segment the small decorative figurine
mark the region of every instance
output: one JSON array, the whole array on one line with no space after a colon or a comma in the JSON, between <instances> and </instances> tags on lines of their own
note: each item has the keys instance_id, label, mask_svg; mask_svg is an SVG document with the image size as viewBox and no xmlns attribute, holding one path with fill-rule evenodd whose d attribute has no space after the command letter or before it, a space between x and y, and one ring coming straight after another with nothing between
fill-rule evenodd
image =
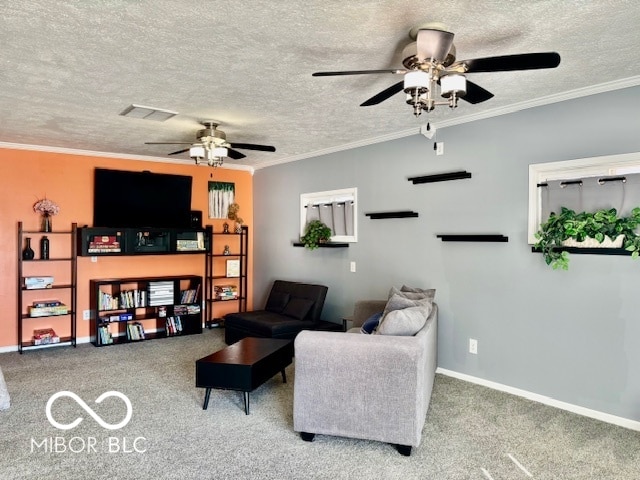
<instances>
[{"instance_id":1,"label":"small decorative figurine","mask_svg":"<svg viewBox=\"0 0 640 480\"><path fill-rule=\"evenodd\" d=\"M229 225L226 221L223 225L223 232L224 234L228 234L229 232Z\"/></svg>"},{"instance_id":2,"label":"small decorative figurine","mask_svg":"<svg viewBox=\"0 0 640 480\"><path fill-rule=\"evenodd\" d=\"M230 249L229 245L225 245L224 248L223 255L231 255Z\"/></svg>"}]
</instances>

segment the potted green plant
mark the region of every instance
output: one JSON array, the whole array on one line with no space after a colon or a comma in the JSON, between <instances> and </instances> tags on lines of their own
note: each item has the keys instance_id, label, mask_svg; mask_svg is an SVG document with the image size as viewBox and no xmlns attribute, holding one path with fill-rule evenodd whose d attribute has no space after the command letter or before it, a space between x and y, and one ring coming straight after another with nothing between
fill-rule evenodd
<instances>
[{"instance_id":1,"label":"potted green plant","mask_svg":"<svg viewBox=\"0 0 640 480\"><path fill-rule=\"evenodd\" d=\"M559 214L552 212L546 222L542 223L539 230L536 234L537 242L534 247L542 252L546 263L554 269L560 269L567 270L569 258L567 251L561 248L568 246L581 246L590 239L594 240L596 246L616 246L610 242L618 240L619 246L633 253L631 258L637 258L640 254L640 237L634 232L640 224L640 207L634 208L628 217L619 217L615 208L603 209L593 212L577 212L562 206Z\"/></svg>"},{"instance_id":2,"label":"potted green plant","mask_svg":"<svg viewBox=\"0 0 640 480\"><path fill-rule=\"evenodd\" d=\"M305 228L305 234L301 237L301 241L307 249L312 250L316 249L320 243L326 242L330 240L332 233L331 229L325 224L319 220L313 220L308 222Z\"/></svg>"}]
</instances>

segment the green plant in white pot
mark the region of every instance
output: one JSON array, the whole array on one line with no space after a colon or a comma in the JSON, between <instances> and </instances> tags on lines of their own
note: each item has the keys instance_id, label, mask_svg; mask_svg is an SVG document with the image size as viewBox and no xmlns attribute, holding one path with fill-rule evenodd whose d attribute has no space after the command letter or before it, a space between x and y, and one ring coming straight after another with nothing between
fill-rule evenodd
<instances>
[{"instance_id":1,"label":"green plant in white pot","mask_svg":"<svg viewBox=\"0 0 640 480\"><path fill-rule=\"evenodd\" d=\"M619 217L615 208L603 209L593 212L583 212L579 213L562 206L559 214L552 212L547 221L541 224L539 231L535 234L538 241L535 245L543 254L546 263L554 269L568 270L569 253L561 248L568 246L575 246L590 239L594 240L597 246L610 246L604 242L609 242L613 245L624 248L632 253L632 258L640 257L640 238L635 232L640 224L640 207L634 208L628 217ZM566 242L574 239L573 243ZM617 239L618 245L613 244Z\"/></svg>"},{"instance_id":2,"label":"green plant in white pot","mask_svg":"<svg viewBox=\"0 0 640 480\"><path fill-rule=\"evenodd\" d=\"M307 249L312 250L317 249L320 243L328 242L330 240L332 233L331 229L325 224L318 220L313 220L308 222L305 228L305 234L301 237L301 241Z\"/></svg>"}]
</instances>

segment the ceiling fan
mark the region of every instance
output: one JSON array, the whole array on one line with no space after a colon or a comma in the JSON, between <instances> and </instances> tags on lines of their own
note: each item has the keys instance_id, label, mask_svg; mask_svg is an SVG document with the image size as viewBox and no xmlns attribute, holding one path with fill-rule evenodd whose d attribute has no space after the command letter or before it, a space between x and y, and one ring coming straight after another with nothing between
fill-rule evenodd
<instances>
[{"instance_id":1,"label":"ceiling fan","mask_svg":"<svg viewBox=\"0 0 640 480\"><path fill-rule=\"evenodd\" d=\"M368 106L377 105L403 90L406 94L406 103L413 106L414 116L419 116L423 111L430 112L438 105L446 105L455 109L460 98L472 104L487 101L495 95L467 79L465 74L470 73L556 68L560 62L560 55L555 52L530 53L480 58L456 61L456 50L453 42L454 34L443 25L438 23L429 23L411 29L408 36L415 41L406 46L403 51L403 69L365 70L317 72L312 76L329 76L375 74L389 73L404 76L403 80L389 87L363 102L360 106ZM436 101L437 88L446 100Z\"/></svg>"},{"instance_id":2,"label":"ceiling fan","mask_svg":"<svg viewBox=\"0 0 640 480\"><path fill-rule=\"evenodd\" d=\"M188 152L190 156L198 164L205 160L211 166L216 167L222 165L225 157L229 157L236 160L247 157L244 154L234 149L241 149L271 152L276 152L275 147L267 145L262 145L246 143L231 143L226 140L226 135L223 131L218 129L219 124L214 121L203 121L202 124L205 128L198 131L196 135L196 142L145 142L145 144L157 144L176 145L180 144L191 145L189 148L178 150L167 155L175 155Z\"/></svg>"}]
</instances>

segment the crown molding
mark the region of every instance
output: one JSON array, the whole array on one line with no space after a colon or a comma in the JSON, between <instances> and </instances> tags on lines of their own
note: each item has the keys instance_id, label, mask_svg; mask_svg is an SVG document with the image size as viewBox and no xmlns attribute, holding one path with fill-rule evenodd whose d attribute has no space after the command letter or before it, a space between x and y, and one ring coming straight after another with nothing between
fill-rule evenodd
<instances>
[{"instance_id":1,"label":"crown molding","mask_svg":"<svg viewBox=\"0 0 640 480\"><path fill-rule=\"evenodd\" d=\"M0 142L0 148L5 149L23 150L73 155L87 156L116 159L145 161L157 163L165 163L185 165L185 162L177 159L172 159L161 157L156 157L139 155L123 154L76 149L60 147L56 147ZM253 175L254 171L253 167L246 165L227 164L223 163L222 167L215 167L228 169L248 171ZM207 164L200 164L199 166L210 168Z\"/></svg>"},{"instance_id":2,"label":"crown molding","mask_svg":"<svg viewBox=\"0 0 640 480\"><path fill-rule=\"evenodd\" d=\"M572 90L513 104L506 106L485 111L480 113L462 116L438 122L430 122L432 131L443 128L504 115L528 109L588 96L640 85L640 76L635 76L622 79ZM256 170L276 165L319 156L374 144L406 137L422 133L422 126L411 129L345 144L316 151L282 158L265 162L255 166Z\"/></svg>"}]
</instances>

